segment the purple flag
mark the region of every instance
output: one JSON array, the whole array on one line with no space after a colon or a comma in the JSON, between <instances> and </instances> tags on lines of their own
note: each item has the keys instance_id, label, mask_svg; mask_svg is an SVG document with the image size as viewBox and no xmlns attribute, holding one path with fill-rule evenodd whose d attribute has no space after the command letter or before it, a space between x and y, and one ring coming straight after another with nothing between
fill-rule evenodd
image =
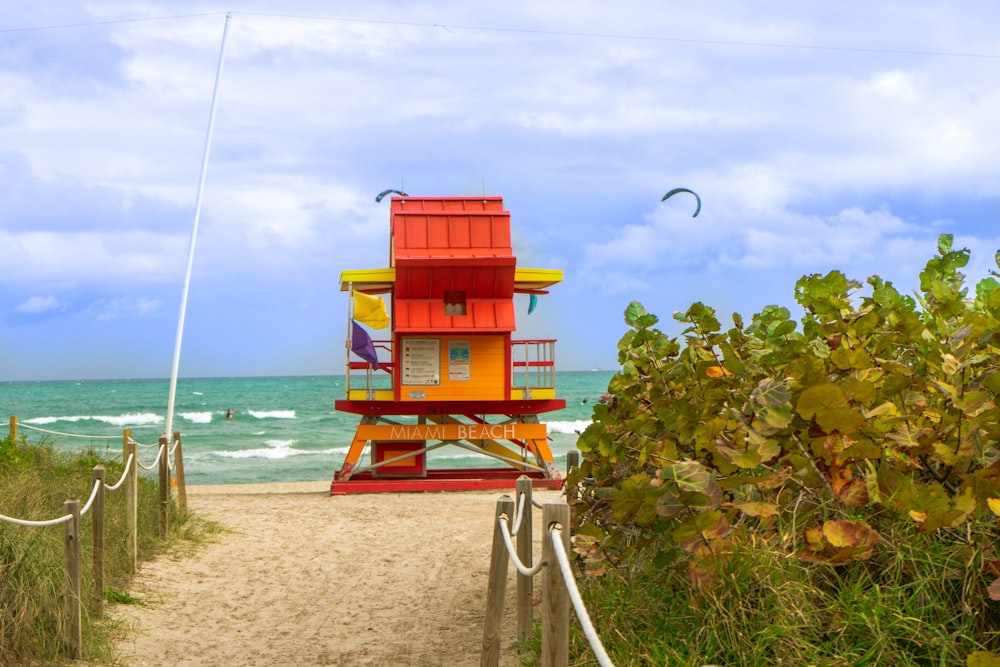
<instances>
[{"instance_id":1,"label":"purple flag","mask_svg":"<svg viewBox=\"0 0 1000 667\"><path fill-rule=\"evenodd\" d=\"M351 348L353 352L363 359L370 362L377 371L379 366L377 353L372 340L365 330L356 322L352 320L352 337Z\"/></svg>"}]
</instances>

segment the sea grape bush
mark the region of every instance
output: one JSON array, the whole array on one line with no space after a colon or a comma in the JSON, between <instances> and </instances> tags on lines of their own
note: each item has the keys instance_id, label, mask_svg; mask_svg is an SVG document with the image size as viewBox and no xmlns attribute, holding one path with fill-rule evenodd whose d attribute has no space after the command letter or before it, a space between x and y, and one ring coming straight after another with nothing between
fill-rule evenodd
<instances>
[{"instance_id":1,"label":"sea grape bush","mask_svg":"<svg viewBox=\"0 0 1000 667\"><path fill-rule=\"evenodd\" d=\"M795 285L795 297L805 314L797 323L783 307L767 306L746 325L738 314L725 332L712 309L698 302L674 318L684 324L683 342L656 329L658 318L633 301L624 313L629 329L618 344L620 367L578 443L584 460L566 482L577 490L575 547L593 574L667 535L687 554L694 578L705 573L699 566L759 540L779 540L801 560L835 566L869 558L881 543L877 518L888 513L909 518L922 533L965 533L976 523L983 572L1000 572L1000 559L992 544L1000 508L1000 283L988 276L969 295L961 269L969 262L968 249L953 250L951 235L941 235L935 255L920 274L920 290L913 298L877 276L868 279L869 290L837 271L805 276ZM1000 578L988 591L1000 600Z\"/></svg>"}]
</instances>

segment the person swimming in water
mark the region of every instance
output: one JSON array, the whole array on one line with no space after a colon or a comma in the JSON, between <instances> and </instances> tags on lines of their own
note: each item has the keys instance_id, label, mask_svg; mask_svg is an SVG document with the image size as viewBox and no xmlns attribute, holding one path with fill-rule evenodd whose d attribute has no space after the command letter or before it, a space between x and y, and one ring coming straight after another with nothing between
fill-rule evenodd
<instances>
[{"instance_id":1,"label":"person swimming in water","mask_svg":"<svg viewBox=\"0 0 1000 667\"><path fill-rule=\"evenodd\" d=\"M227 421L233 421L234 410L230 408L230 409L227 410L226 417Z\"/></svg>"}]
</instances>

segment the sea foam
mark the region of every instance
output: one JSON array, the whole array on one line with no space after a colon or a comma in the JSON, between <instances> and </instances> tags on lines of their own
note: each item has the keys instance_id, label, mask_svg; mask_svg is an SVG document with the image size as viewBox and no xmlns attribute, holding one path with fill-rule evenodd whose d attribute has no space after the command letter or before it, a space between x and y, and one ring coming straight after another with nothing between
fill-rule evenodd
<instances>
[{"instance_id":1,"label":"sea foam","mask_svg":"<svg viewBox=\"0 0 1000 667\"><path fill-rule=\"evenodd\" d=\"M582 433L592 422L589 420L577 420L575 421L559 421L547 422L548 430L555 433L570 434Z\"/></svg>"},{"instance_id":2,"label":"sea foam","mask_svg":"<svg viewBox=\"0 0 1000 667\"><path fill-rule=\"evenodd\" d=\"M260 419L272 418L277 419L296 419L296 414L295 410L267 410L263 411L249 410L246 412L253 417Z\"/></svg>"},{"instance_id":3,"label":"sea foam","mask_svg":"<svg viewBox=\"0 0 1000 667\"><path fill-rule=\"evenodd\" d=\"M164 422L164 417L151 413L132 413L116 416L88 415L49 417L41 417L24 420L26 424L45 425L61 422L77 423L83 421L94 421L106 423L120 427L151 425L159 424Z\"/></svg>"},{"instance_id":4,"label":"sea foam","mask_svg":"<svg viewBox=\"0 0 1000 667\"><path fill-rule=\"evenodd\" d=\"M212 412L185 412L178 415L182 418L192 423L203 424L209 424L212 420Z\"/></svg>"},{"instance_id":5,"label":"sea foam","mask_svg":"<svg viewBox=\"0 0 1000 667\"><path fill-rule=\"evenodd\" d=\"M267 440L265 443L268 447L231 451L218 451L212 452L213 455L225 458L241 459L256 458L260 458L276 460L283 459L305 453L301 450L297 450L292 447L297 440Z\"/></svg>"}]
</instances>

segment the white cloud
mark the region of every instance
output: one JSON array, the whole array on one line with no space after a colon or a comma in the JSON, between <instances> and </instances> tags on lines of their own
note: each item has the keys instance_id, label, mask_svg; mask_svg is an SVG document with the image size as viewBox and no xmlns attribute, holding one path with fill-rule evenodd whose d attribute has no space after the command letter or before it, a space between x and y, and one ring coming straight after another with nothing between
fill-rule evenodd
<instances>
[{"instance_id":1,"label":"white cloud","mask_svg":"<svg viewBox=\"0 0 1000 667\"><path fill-rule=\"evenodd\" d=\"M299 312L328 312L340 270L384 265L388 258L388 206L371 201L379 190L394 186L427 195L471 194L483 187L506 198L529 263L568 271L550 298L566 313L614 312L613 323L567 321L560 336L605 340L611 351L620 332L620 303L643 293L667 294L683 285L685 299L710 289L745 300L786 299L797 275L837 267L858 278L888 270L916 275L940 231L951 231L972 248L979 271L993 260L1000 164L996 143L1000 90L994 84L995 58L945 57L931 52L996 54L997 8L932 5L901 14L893 3L870 2L862 13L836 4L790 6L779 12L729 0L680 7L644 0L618 2L367 4L341 12L315 0L294 0L279 9L298 18L275 17L268 3L252 2L233 13L195 262L194 301L222 293L235 310L239 298L255 311L277 312L293 301ZM3 292L20 314L70 312L72 304L101 302L85 314L125 319L162 314L156 286L181 285L224 16L210 15L11 34L1 47L0 110L0 246ZM85 4L8 3L0 12L0 22L11 27L78 24L203 12L192 4L96 1ZM689 186L703 197L703 213L692 220L693 202L683 195L660 204L664 191Z\"/></svg>"},{"instance_id":2,"label":"white cloud","mask_svg":"<svg viewBox=\"0 0 1000 667\"><path fill-rule=\"evenodd\" d=\"M70 233L38 232L11 233L0 231L0 247L5 248L5 271L0 272L0 281L9 285L30 283L103 284L159 283L172 281L183 275L187 244L186 239L147 232Z\"/></svg>"},{"instance_id":3,"label":"white cloud","mask_svg":"<svg viewBox=\"0 0 1000 667\"><path fill-rule=\"evenodd\" d=\"M33 296L17 306L16 310L21 313L34 314L39 314L59 309L62 305L59 300L52 296Z\"/></svg>"},{"instance_id":4,"label":"white cloud","mask_svg":"<svg viewBox=\"0 0 1000 667\"><path fill-rule=\"evenodd\" d=\"M91 304L88 308L88 312L92 314L97 321L109 321L131 316L145 317L154 314L161 308L162 304L158 299L143 297L117 297L108 299L101 299Z\"/></svg>"},{"instance_id":5,"label":"white cloud","mask_svg":"<svg viewBox=\"0 0 1000 667\"><path fill-rule=\"evenodd\" d=\"M915 103L921 101L922 95L918 92L913 73L896 70L876 73L868 86L872 92L891 100L908 103Z\"/></svg>"}]
</instances>

